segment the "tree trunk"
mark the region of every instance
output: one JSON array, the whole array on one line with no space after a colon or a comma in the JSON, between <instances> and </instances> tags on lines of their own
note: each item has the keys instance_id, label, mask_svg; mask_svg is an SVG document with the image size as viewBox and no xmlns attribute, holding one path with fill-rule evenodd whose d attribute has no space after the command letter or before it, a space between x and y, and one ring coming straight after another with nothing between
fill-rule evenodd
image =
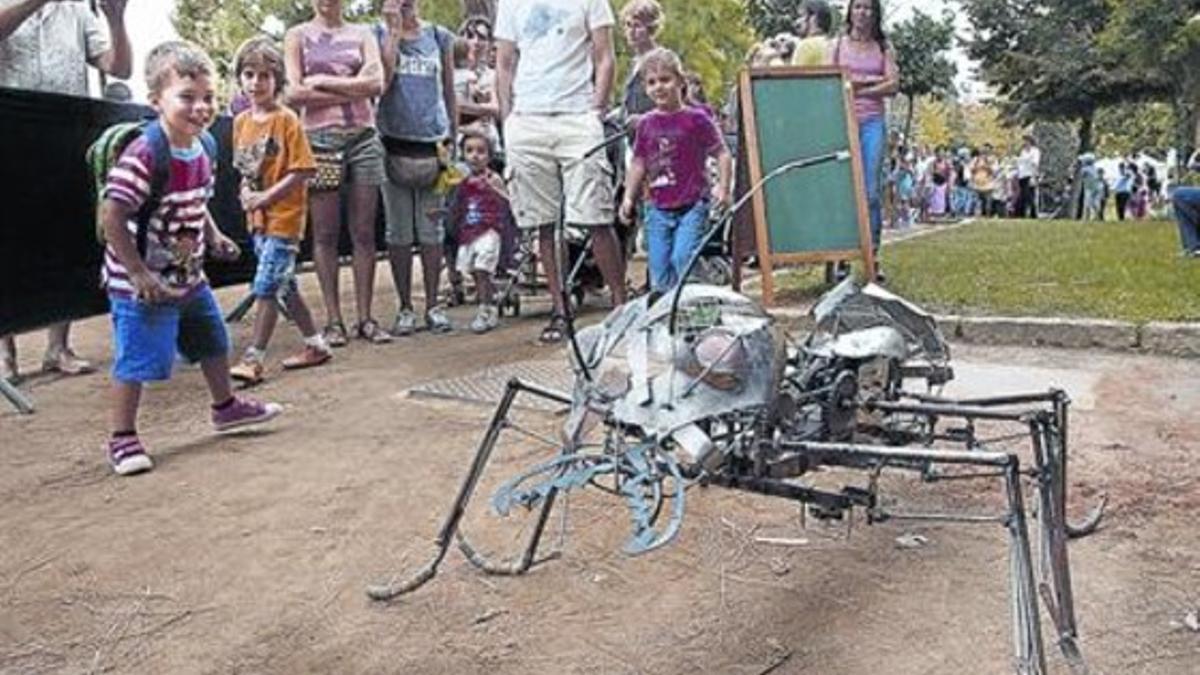
<instances>
[{"instance_id":1,"label":"tree trunk","mask_svg":"<svg viewBox=\"0 0 1200 675\"><path fill-rule=\"evenodd\" d=\"M1093 132L1095 111L1089 111L1079 119L1079 127L1078 131L1079 139L1079 154L1084 154L1093 150Z\"/></svg>"},{"instance_id":2,"label":"tree trunk","mask_svg":"<svg viewBox=\"0 0 1200 675\"><path fill-rule=\"evenodd\" d=\"M1070 214L1073 219L1083 219L1083 192L1082 177L1078 160L1073 165L1072 176L1071 205ZM1078 131L1079 143L1077 156L1093 151L1093 132L1095 111L1089 111L1080 117Z\"/></svg>"},{"instance_id":3,"label":"tree trunk","mask_svg":"<svg viewBox=\"0 0 1200 675\"><path fill-rule=\"evenodd\" d=\"M909 94L906 96L908 104L908 109L906 114L906 118L904 130L904 141L907 146L912 147L911 132L912 124L914 116L914 112L916 103L913 95Z\"/></svg>"}]
</instances>

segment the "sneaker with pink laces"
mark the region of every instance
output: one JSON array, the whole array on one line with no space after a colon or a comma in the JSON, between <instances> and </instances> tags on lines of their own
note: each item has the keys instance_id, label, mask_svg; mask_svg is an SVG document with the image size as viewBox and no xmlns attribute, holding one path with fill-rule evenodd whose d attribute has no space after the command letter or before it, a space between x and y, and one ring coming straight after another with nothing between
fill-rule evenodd
<instances>
[{"instance_id":1,"label":"sneaker with pink laces","mask_svg":"<svg viewBox=\"0 0 1200 675\"><path fill-rule=\"evenodd\" d=\"M282 406L275 403L264 403L250 398L234 397L231 403L220 409L212 409L212 423L217 431L225 431L260 424L272 419L282 412Z\"/></svg>"},{"instance_id":2,"label":"sneaker with pink laces","mask_svg":"<svg viewBox=\"0 0 1200 675\"><path fill-rule=\"evenodd\" d=\"M115 473L124 476L145 472L153 469L153 462L146 453L144 447L137 436L123 436L108 440L106 449L108 460Z\"/></svg>"}]
</instances>

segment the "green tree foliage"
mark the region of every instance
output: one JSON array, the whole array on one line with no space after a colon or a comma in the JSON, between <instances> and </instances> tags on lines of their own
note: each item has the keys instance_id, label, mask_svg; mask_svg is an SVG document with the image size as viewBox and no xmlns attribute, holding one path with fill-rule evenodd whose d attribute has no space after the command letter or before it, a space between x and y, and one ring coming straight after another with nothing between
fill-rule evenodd
<instances>
[{"instance_id":1,"label":"green tree foliage","mask_svg":"<svg viewBox=\"0 0 1200 675\"><path fill-rule=\"evenodd\" d=\"M313 14L311 0L176 0L172 21L179 35L204 46L216 63L221 74L228 76L237 47L245 40L257 35L267 35L281 41L286 28L311 18ZM464 14L463 4L456 2L427 2L422 5L423 18L456 29ZM368 22L378 20L377 2L358 0L346 0L346 18L351 21ZM468 4L483 8L488 4L468 0Z\"/></svg>"},{"instance_id":2,"label":"green tree foliage","mask_svg":"<svg viewBox=\"0 0 1200 675\"><path fill-rule=\"evenodd\" d=\"M1098 45L1112 58L1142 73L1145 78L1161 87L1167 94L1159 99L1173 104L1176 122L1176 142L1180 145L1200 145L1200 126L1197 111L1200 101L1200 5L1197 0L1109 0L1111 18L1103 33L1098 36Z\"/></svg>"},{"instance_id":3,"label":"green tree foliage","mask_svg":"<svg viewBox=\"0 0 1200 675\"><path fill-rule=\"evenodd\" d=\"M1039 120L1064 120L1078 122L1081 146L1090 148L1092 122L1096 111L1105 106L1127 101L1151 99L1162 94L1162 84L1098 45L1097 36L1103 34L1110 22L1116 2L1112 0L960 0L974 31L965 43L969 55L981 64L980 75L999 95L1006 117L1024 124Z\"/></svg>"},{"instance_id":4,"label":"green tree foliage","mask_svg":"<svg viewBox=\"0 0 1200 675\"><path fill-rule=\"evenodd\" d=\"M741 0L661 0L666 19L659 37L662 44L677 51L687 67L699 73L709 95L715 99L732 83L754 39ZM217 63L221 74L228 78L235 50L245 39L262 33L281 40L285 28L312 17L311 0L177 0L173 20L179 34L204 46ZM455 30L467 13L486 13L495 9L493 0L463 0L462 2L428 1L421 5L422 18ZM378 20L378 3L346 0L347 19L366 22ZM628 71L630 55L617 26L618 84ZM617 13L630 0L615 0L614 9Z\"/></svg>"},{"instance_id":5,"label":"green tree foliage","mask_svg":"<svg viewBox=\"0 0 1200 675\"><path fill-rule=\"evenodd\" d=\"M1167 103L1140 103L1136 104L1124 104L1104 109L1097 114L1095 128L1097 152L1104 156L1123 156L1143 151L1159 155L1176 144L1178 124L1175 106Z\"/></svg>"},{"instance_id":6,"label":"green tree foliage","mask_svg":"<svg viewBox=\"0 0 1200 675\"><path fill-rule=\"evenodd\" d=\"M745 3L749 22L758 36L763 38L785 32L794 32L794 24L804 0L749 0Z\"/></svg>"},{"instance_id":7,"label":"green tree foliage","mask_svg":"<svg viewBox=\"0 0 1200 675\"><path fill-rule=\"evenodd\" d=\"M894 47L897 63L901 75L900 92L909 101L904 130L905 137L910 136L914 99L922 96L949 97L955 93L953 81L958 69L947 55L953 44L954 34L953 15L947 12L938 20L916 9L911 17L891 30L890 39Z\"/></svg>"},{"instance_id":8,"label":"green tree foliage","mask_svg":"<svg viewBox=\"0 0 1200 675\"><path fill-rule=\"evenodd\" d=\"M700 76L710 100L718 101L733 83L754 40L753 33L747 20L746 8L741 0L659 0L662 6L664 18L658 37L659 44L678 53L686 68L697 72ZM618 25L616 32L618 62L617 91L628 75L632 53ZM631 0L616 0L613 4L616 14Z\"/></svg>"}]
</instances>

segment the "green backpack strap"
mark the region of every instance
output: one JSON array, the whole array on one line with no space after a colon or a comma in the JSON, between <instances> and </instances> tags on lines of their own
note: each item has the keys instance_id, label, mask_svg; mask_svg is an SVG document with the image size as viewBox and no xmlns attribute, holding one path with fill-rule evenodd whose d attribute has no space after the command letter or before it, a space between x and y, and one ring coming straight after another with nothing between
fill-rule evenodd
<instances>
[{"instance_id":1,"label":"green backpack strap","mask_svg":"<svg viewBox=\"0 0 1200 675\"><path fill-rule=\"evenodd\" d=\"M102 202L104 190L110 171L119 159L121 154L128 145L142 134L144 122L138 121L114 124L105 129L101 134L89 147L84 157L93 177L94 197L97 205L95 226L97 239L102 245L105 240L99 208Z\"/></svg>"}]
</instances>

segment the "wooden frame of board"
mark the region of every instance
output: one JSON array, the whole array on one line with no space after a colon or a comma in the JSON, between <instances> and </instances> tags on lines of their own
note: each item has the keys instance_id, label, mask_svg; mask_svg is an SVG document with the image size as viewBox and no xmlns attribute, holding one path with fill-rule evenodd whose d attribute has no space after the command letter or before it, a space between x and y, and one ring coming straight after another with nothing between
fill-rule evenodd
<instances>
[{"instance_id":1,"label":"wooden frame of board","mask_svg":"<svg viewBox=\"0 0 1200 675\"><path fill-rule=\"evenodd\" d=\"M843 69L838 67L756 67L743 70L739 79L739 98L744 145L738 161L746 160L750 186L756 185L763 177L762 156L758 143L758 129L752 85L755 79L827 78L835 75L843 80L843 102L846 118L859 232L859 247L851 249L806 251L802 253L775 253L771 250L770 231L767 221L766 195L764 190L757 191L752 197L752 213L758 257L762 279L762 296L764 305L771 306L774 301L773 269L776 263L811 263L841 261L859 258L864 261L867 278L874 280L874 258L857 121L854 115L850 85ZM740 268L742 260L736 260L734 264Z\"/></svg>"}]
</instances>

